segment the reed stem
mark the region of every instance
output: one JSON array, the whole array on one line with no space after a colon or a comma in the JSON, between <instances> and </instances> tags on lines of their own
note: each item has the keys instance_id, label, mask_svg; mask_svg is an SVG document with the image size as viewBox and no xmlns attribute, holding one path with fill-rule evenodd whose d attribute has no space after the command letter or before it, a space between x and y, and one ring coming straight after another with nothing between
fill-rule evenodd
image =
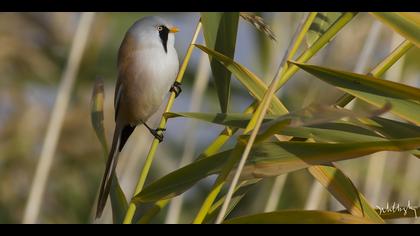
<instances>
[{"instance_id":1,"label":"reed stem","mask_svg":"<svg viewBox=\"0 0 420 236\"><path fill-rule=\"evenodd\" d=\"M147 177L159 144L159 139L154 138L150 148L144 165L137 183L133 197L140 193L143 187ZM181 83L189 61L191 57L193 49L199 33L201 29L201 21L199 21L197 25L196 29L190 44L187 50L185 57L178 74L175 81ZM135 202L131 201L123 222L125 224L131 224L136 210ZM164 113L170 112L174 102L176 96L175 92L171 92L170 96L165 109ZM158 128L162 129L166 127L167 122L167 118L162 116Z\"/></svg>"},{"instance_id":2,"label":"reed stem","mask_svg":"<svg viewBox=\"0 0 420 236\"><path fill-rule=\"evenodd\" d=\"M62 76L57 95L52 112L46 135L44 139L41 152L31 187L30 193L27 202L23 218L23 223L28 224L36 223L42 202L42 199L48 179L57 146L58 141L67 109L69 104L71 94L81 62L88 38L94 17L94 13L82 13L74 36L66 66Z\"/></svg>"}]
</instances>

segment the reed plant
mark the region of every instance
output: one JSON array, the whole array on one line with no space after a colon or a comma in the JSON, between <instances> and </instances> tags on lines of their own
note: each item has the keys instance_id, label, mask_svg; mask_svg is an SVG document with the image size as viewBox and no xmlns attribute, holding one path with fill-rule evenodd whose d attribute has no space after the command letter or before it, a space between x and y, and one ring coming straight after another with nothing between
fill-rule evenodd
<instances>
[{"instance_id":1,"label":"reed plant","mask_svg":"<svg viewBox=\"0 0 420 236\"><path fill-rule=\"evenodd\" d=\"M257 77L252 68L246 67L234 60L236 51L247 49L237 47L238 26L244 22L250 23L265 37L274 42L278 39L269 25L260 17L251 13L202 13L200 17L176 79L181 84L194 49L208 56L221 111L210 113L191 110L186 112L172 110L176 95L171 93L158 127L163 128L173 119L192 119L196 122L205 122L224 129L195 160L185 159L179 168L145 185L159 145L157 138L152 143L137 182L133 196L127 200L122 193L117 179L114 179L111 201L115 223L148 223L177 196L192 188L200 181L212 175L216 176L210 189L197 212L190 222L198 224L207 223L384 223L388 220L404 217L415 217L420 208L409 208L410 214L405 216L402 211L385 214L367 199L348 175L341 170L336 163L360 158L384 151L405 153L409 156L420 157L420 89L406 84L382 79L385 73L412 48L420 46L420 13L368 13L374 22L354 71L347 71L331 67L327 64L317 65L307 63L324 48L349 24L359 15L355 12L341 13L325 13L315 12L299 14L300 20L294 29L285 52L277 56L281 58L276 74L270 79ZM342 94L332 103L314 103L298 109L289 109L279 94L299 70L312 79L321 81L336 88ZM294 210L278 209L278 201L286 180L285 175L306 169L315 181L306 205ZM231 214L249 191L255 189L266 179L277 177L264 208L250 215L235 215ZM379 33L378 27L383 25L404 37L404 41L379 61L373 62L376 66L365 71L370 53ZM237 80L244 90L255 99L242 113L231 112L231 77ZM343 211L318 209L320 196L323 188L343 206ZM101 97L103 93L96 85L93 96L93 116L98 117L103 111ZM106 145L101 119L93 119L93 125L106 152ZM170 210L166 222L174 223L182 210L182 204L178 203L176 210ZM346 106L354 100L369 104L370 109L358 110ZM197 38L202 31L204 43L197 43ZM392 114L394 118L384 118L384 114ZM150 206L146 210L138 211L144 205Z\"/></svg>"}]
</instances>

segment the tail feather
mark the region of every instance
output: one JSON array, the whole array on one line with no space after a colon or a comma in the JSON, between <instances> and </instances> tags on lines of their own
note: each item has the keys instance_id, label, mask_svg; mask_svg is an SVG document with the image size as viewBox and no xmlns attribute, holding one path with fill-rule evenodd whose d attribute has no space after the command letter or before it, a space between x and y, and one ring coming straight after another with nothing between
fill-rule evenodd
<instances>
[{"instance_id":1,"label":"tail feather","mask_svg":"<svg viewBox=\"0 0 420 236\"><path fill-rule=\"evenodd\" d=\"M103 178L102 179L99 196L97 204L96 218L102 217L101 216L104 208L110 191L111 184L112 178L114 174L116 166L118 160L119 152L118 150L120 145L120 137L121 131L116 127L110 152L109 153Z\"/></svg>"},{"instance_id":2,"label":"tail feather","mask_svg":"<svg viewBox=\"0 0 420 236\"><path fill-rule=\"evenodd\" d=\"M96 218L101 217L103 211L109 195L113 177L117 164L119 156L119 152L121 151L129 137L131 135L135 128L128 125L121 129L118 125L115 129L112 145L109 153L105 171L103 176L97 205Z\"/></svg>"}]
</instances>

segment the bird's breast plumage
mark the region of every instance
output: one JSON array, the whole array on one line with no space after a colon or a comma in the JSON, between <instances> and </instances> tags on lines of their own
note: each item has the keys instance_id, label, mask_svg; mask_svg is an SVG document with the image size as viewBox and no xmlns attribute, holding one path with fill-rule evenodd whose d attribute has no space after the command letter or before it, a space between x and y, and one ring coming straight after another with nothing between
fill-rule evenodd
<instances>
[{"instance_id":1,"label":"bird's breast plumage","mask_svg":"<svg viewBox=\"0 0 420 236\"><path fill-rule=\"evenodd\" d=\"M121 98L121 105L126 115L127 122L133 125L136 125L142 122L146 122L148 118L157 111L175 79L179 68L179 63L176 51L172 45L168 47L167 52L161 47L154 46L149 48L145 47L138 50L131 51L129 56L125 56L124 65L120 66L119 70L119 75L123 86L124 92Z\"/></svg>"}]
</instances>

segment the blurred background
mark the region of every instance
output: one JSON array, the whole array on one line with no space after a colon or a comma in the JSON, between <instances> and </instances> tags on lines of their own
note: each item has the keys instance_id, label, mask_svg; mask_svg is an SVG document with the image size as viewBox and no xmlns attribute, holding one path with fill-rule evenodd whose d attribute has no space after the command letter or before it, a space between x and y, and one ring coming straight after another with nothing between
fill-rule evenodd
<instances>
[{"instance_id":1,"label":"blurred background","mask_svg":"<svg viewBox=\"0 0 420 236\"><path fill-rule=\"evenodd\" d=\"M34 176L60 83L69 55L71 46L81 13L0 13L0 223L21 223ZM98 190L105 165L105 158L90 122L90 111L92 87L96 77L101 76L105 81L105 132L110 143L114 127L113 110L114 85L117 73L116 64L117 51L127 29L138 19L147 15L158 15L168 19L182 30L176 35L176 48L182 61L199 17L199 13L96 13L88 35L87 42L63 122L46 187L36 222L43 223L91 223ZM420 162L407 154L381 152L371 157L337 163L374 206L386 207L387 202L420 206ZM332 68L366 73L404 39L366 13L360 13L337 36L332 42L311 60L310 64L325 65ZM277 41L270 40L245 21L240 20L235 56L235 60L244 65L268 83L273 78L275 71L297 25L302 13L259 13L271 27L277 37ZM147 182L154 180L189 162L194 158L222 131L223 127L179 118L169 120L164 142L160 145ZM175 101L173 111L219 112L219 104L208 64L208 57L196 49L189 64L183 85L183 93ZM283 181L281 198L277 204L279 209L301 208L339 210L343 209L323 188L314 183L313 177L303 170L288 175ZM331 104L341 95L339 91L299 71L278 94L289 110L296 110L313 103ZM152 139L151 135L143 128L138 128L122 152L117 170L121 185L128 199L132 195L136 181ZM414 48L386 73L384 78L420 87L420 49ZM275 178L264 180L246 195L232 215L260 212L264 208ZM184 204L177 222L188 223L192 220L215 178L209 177L184 194ZM233 78L230 112L242 112L253 100L244 87ZM171 222L166 218L167 208L155 218L154 223ZM109 206L99 223L112 223ZM161 114L157 114L150 122L155 127ZM351 105L362 109L368 105L358 102ZM368 55L360 56L364 47L370 47ZM420 222L418 220L394 220L394 222ZM367 46L369 37L376 37L373 44ZM201 33L198 43L204 43Z\"/></svg>"}]
</instances>

